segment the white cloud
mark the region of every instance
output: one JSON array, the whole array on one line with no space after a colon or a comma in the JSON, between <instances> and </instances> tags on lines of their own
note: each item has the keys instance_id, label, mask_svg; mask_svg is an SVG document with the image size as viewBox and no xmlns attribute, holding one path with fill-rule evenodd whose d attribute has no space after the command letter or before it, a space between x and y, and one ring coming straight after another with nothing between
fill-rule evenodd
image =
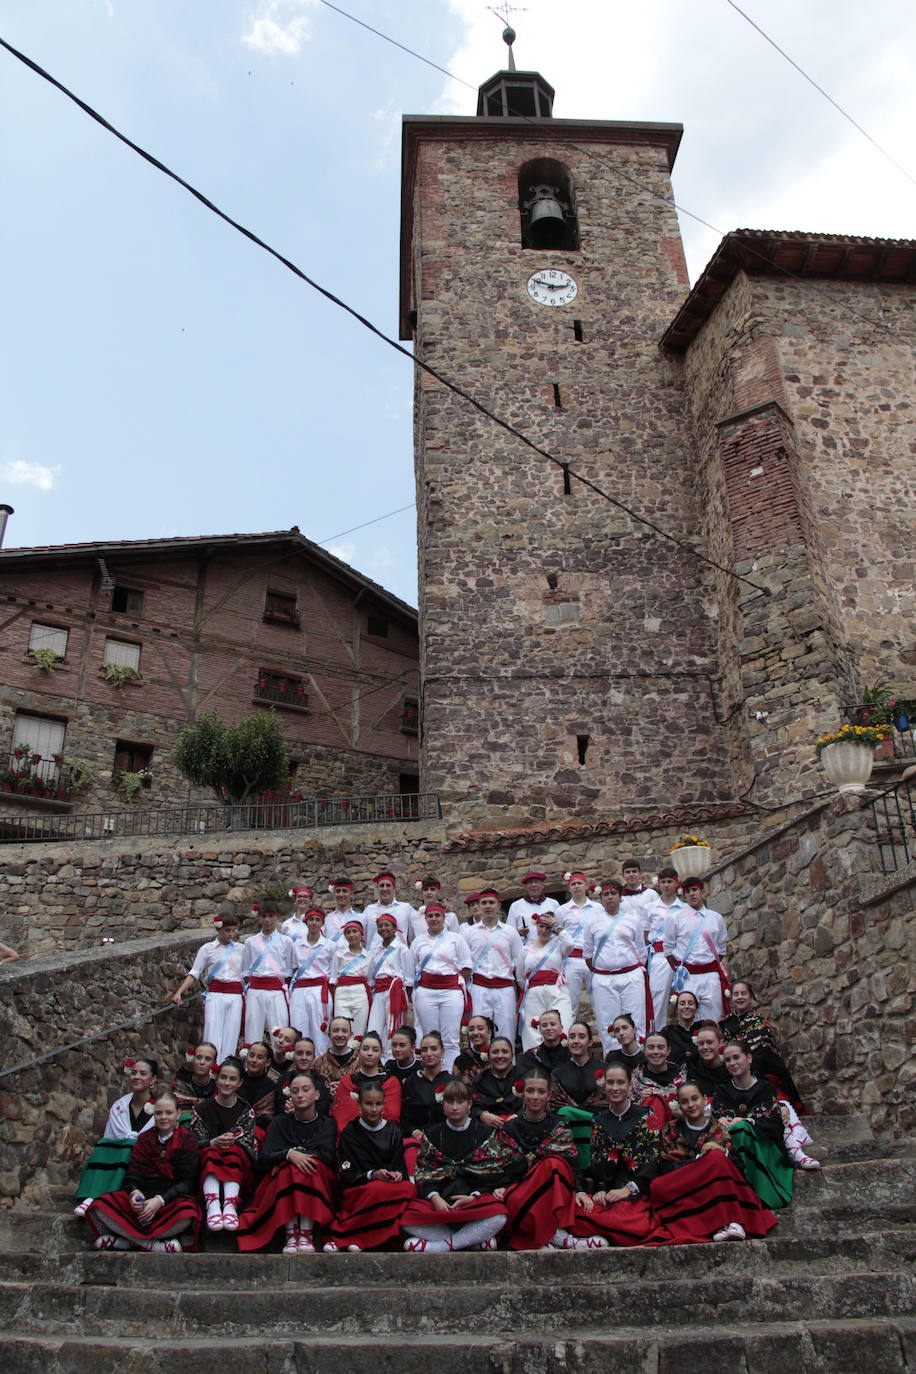
<instances>
[{"instance_id":1,"label":"white cloud","mask_svg":"<svg viewBox=\"0 0 916 1374\"><path fill-rule=\"evenodd\" d=\"M8 461L0 471L0 478L13 485L33 486L42 491L51 490L62 470L60 466L51 466L29 463L21 459Z\"/></svg>"},{"instance_id":2,"label":"white cloud","mask_svg":"<svg viewBox=\"0 0 916 1374\"><path fill-rule=\"evenodd\" d=\"M370 116L377 128L378 138L376 150L370 165L372 171L378 173L386 171L394 165L396 155L400 153L400 140L402 116L401 104L393 100L371 112Z\"/></svg>"},{"instance_id":3,"label":"white cloud","mask_svg":"<svg viewBox=\"0 0 916 1374\"><path fill-rule=\"evenodd\" d=\"M373 550L367 561L367 566L375 571L384 570L391 567L395 564L395 559L393 554L387 545L383 545L378 548Z\"/></svg>"},{"instance_id":4,"label":"white cloud","mask_svg":"<svg viewBox=\"0 0 916 1374\"><path fill-rule=\"evenodd\" d=\"M241 37L244 44L266 55L280 54L295 57L309 36L310 28L310 19L298 12L305 8L313 8L314 0L262 0L258 13L251 18L250 27Z\"/></svg>"},{"instance_id":5,"label":"white cloud","mask_svg":"<svg viewBox=\"0 0 916 1374\"><path fill-rule=\"evenodd\" d=\"M346 563L352 563L356 555L357 550L355 545L346 541L345 543L333 544L328 547L328 552L333 556Z\"/></svg>"}]
</instances>

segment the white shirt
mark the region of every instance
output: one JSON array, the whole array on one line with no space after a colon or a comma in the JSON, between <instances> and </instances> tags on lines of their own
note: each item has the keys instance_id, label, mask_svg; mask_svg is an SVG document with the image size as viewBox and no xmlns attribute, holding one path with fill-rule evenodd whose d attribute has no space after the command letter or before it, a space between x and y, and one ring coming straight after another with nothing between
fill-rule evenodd
<instances>
[{"instance_id":1,"label":"white shirt","mask_svg":"<svg viewBox=\"0 0 916 1374\"><path fill-rule=\"evenodd\" d=\"M584 903L580 905L571 900L561 905L558 909L558 920L564 930L575 940L575 947L582 948L586 927L591 921L599 918L605 914L603 906L587 898Z\"/></svg>"},{"instance_id":2,"label":"white shirt","mask_svg":"<svg viewBox=\"0 0 916 1374\"><path fill-rule=\"evenodd\" d=\"M561 929L544 946L535 940L524 945L517 966L517 979L521 985L534 973L551 971L562 974L565 963L575 945L572 937Z\"/></svg>"},{"instance_id":3,"label":"white shirt","mask_svg":"<svg viewBox=\"0 0 916 1374\"><path fill-rule=\"evenodd\" d=\"M664 956L674 955L677 942L678 914L688 905L676 896L670 905L666 904L658 894L656 900L649 909L647 933L649 944L664 943Z\"/></svg>"},{"instance_id":4,"label":"white shirt","mask_svg":"<svg viewBox=\"0 0 916 1374\"><path fill-rule=\"evenodd\" d=\"M365 912L361 913L351 908L346 911L334 910L326 914L322 933L327 937L335 940L338 944L342 942L346 944L342 932L344 923L348 921L357 921L362 925L364 941L368 942L370 931Z\"/></svg>"},{"instance_id":5,"label":"white shirt","mask_svg":"<svg viewBox=\"0 0 916 1374\"><path fill-rule=\"evenodd\" d=\"M297 915L294 913L281 923L280 928L281 932L294 940L300 935L304 935L307 929L305 918Z\"/></svg>"},{"instance_id":6,"label":"white shirt","mask_svg":"<svg viewBox=\"0 0 916 1374\"><path fill-rule=\"evenodd\" d=\"M556 900L550 897L545 897L538 903L530 903L527 898L519 898L511 904L506 917L506 923L517 931L522 939L526 942L534 937L536 933L536 918L538 914L549 911L558 911L559 905ZM527 933L522 935L522 927L527 927Z\"/></svg>"},{"instance_id":7,"label":"white shirt","mask_svg":"<svg viewBox=\"0 0 916 1374\"><path fill-rule=\"evenodd\" d=\"M368 979L371 960L370 952L365 949L360 953L353 953L345 943L335 944L331 966L331 982L336 984L342 974L349 977Z\"/></svg>"},{"instance_id":8,"label":"white shirt","mask_svg":"<svg viewBox=\"0 0 916 1374\"><path fill-rule=\"evenodd\" d=\"M427 935L428 929L425 914L426 908L424 904L411 916L410 925L410 943ZM452 911L446 911L445 916L445 929L454 932L458 932L460 925L457 915Z\"/></svg>"},{"instance_id":9,"label":"white shirt","mask_svg":"<svg viewBox=\"0 0 916 1374\"><path fill-rule=\"evenodd\" d=\"M377 917L385 915L394 920L397 928L397 938L406 943L410 943L412 923L417 914L416 910L408 903L395 899L387 906L377 901L366 906L362 914L367 923L367 942L373 944L380 941L376 924Z\"/></svg>"},{"instance_id":10,"label":"white shirt","mask_svg":"<svg viewBox=\"0 0 916 1374\"><path fill-rule=\"evenodd\" d=\"M247 938L244 944L241 970L244 977L273 977L287 981L292 974L295 967L292 941L280 932L276 930L271 937L265 937L261 931ZM269 944L267 951L259 963L258 958ZM257 961L257 967L252 970Z\"/></svg>"},{"instance_id":11,"label":"white shirt","mask_svg":"<svg viewBox=\"0 0 916 1374\"><path fill-rule=\"evenodd\" d=\"M205 984L209 982L215 968L219 965L219 981L240 982L244 947L242 942L231 941L224 945L217 938L201 946L187 974Z\"/></svg>"},{"instance_id":12,"label":"white shirt","mask_svg":"<svg viewBox=\"0 0 916 1374\"><path fill-rule=\"evenodd\" d=\"M492 929L480 922L466 928L464 936L472 957L472 973L485 977L507 979L515 981L517 965L523 950L523 944L516 930L498 920Z\"/></svg>"},{"instance_id":13,"label":"white shirt","mask_svg":"<svg viewBox=\"0 0 916 1374\"><path fill-rule=\"evenodd\" d=\"M373 947L369 964L370 986L374 987L375 979L392 978L400 978L407 988L412 986L414 977L414 959L410 949L395 937L389 946L383 946L381 941Z\"/></svg>"},{"instance_id":14,"label":"white shirt","mask_svg":"<svg viewBox=\"0 0 916 1374\"><path fill-rule=\"evenodd\" d=\"M592 963L594 972L607 972L645 962L646 952L643 933L644 920L640 910L626 910L622 908L617 916L611 917L605 911L602 919L591 922L586 930L583 947L584 957Z\"/></svg>"},{"instance_id":15,"label":"white shirt","mask_svg":"<svg viewBox=\"0 0 916 1374\"><path fill-rule=\"evenodd\" d=\"M463 935L444 930L439 936L432 937L428 935L417 940L412 948L415 970L415 977L418 982L422 972L439 976L446 976L470 970L473 961L468 945Z\"/></svg>"},{"instance_id":16,"label":"white shirt","mask_svg":"<svg viewBox=\"0 0 916 1374\"><path fill-rule=\"evenodd\" d=\"M315 945L308 944L307 933L300 937L292 940L294 957L293 973L295 977L302 966L307 962L308 966L300 976L304 978L329 978L336 946L335 942L321 935Z\"/></svg>"},{"instance_id":17,"label":"white shirt","mask_svg":"<svg viewBox=\"0 0 916 1374\"><path fill-rule=\"evenodd\" d=\"M674 956L678 962L684 961L689 952L688 963L710 963L714 957L724 961L727 943L726 927L722 915L705 906L696 911L686 903L677 914L677 934Z\"/></svg>"}]
</instances>

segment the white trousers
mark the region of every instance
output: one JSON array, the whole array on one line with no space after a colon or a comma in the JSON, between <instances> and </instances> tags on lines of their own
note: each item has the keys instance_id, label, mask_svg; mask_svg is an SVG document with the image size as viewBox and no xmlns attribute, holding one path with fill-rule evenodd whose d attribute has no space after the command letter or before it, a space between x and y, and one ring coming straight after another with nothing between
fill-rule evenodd
<instances>
[{"instance_id":1,"label":"white trousers","mask_svg":"<svg viewBox=\"0 0 916 1374\"><path fill-rule=\"evenodd\" d=\"M689 991L697 998L698 1006L696 1021L711 1019L718 1022L724 1018L724 1012L720 982L717 971L699 974L686 973L682 991Z\"/></svg>"},{"instance_id":2,"label":"white trousers","mask_svg":"<svg viewBox=\"0 0 916 1374\"><path fill-rule=\"evenodd\" d=\"M231 993L207 992L205 996L205 1013L203 1039L215 1045L217 1050L217 1063L221 1064L225 1058L236 1053L241 1029L243 1002L241 994Z\"/></svg>"},{"instance_id":3,"label":"white trousers","mask_svg":"<svg viewBox=\"0 0 916 1374\"><path fill-rule=\"evenodd\" d=\"M516 1028L517 1008L516 990L514 985L503 988L492 988L480 986L472 982L471 987L473 1015L489 1017L495 1024L495 1034L507 1037L514 1044Z\"/></svg>"},{"instance_id":4,"label":"white trousers","mask_svg":"<svg viewBox=\"0 0 916 1374\"><path fill-rule=\"evenodd\" d=\"M649 969L649 977L654 1013L654 1029L661 1030L668 1022L668 1005L674 972L663 953L657 953L653 951L650 958Z\"/></svg>"},{"instance_id":5,"label":"white trousers","mask_svg":"<svg viewBox=\"0 0 916 1374\"><path fill-rule=\"evenodd\" d=\"M367 1029L376 1032L382 1041L383 1055L383 1061L392 1055L388 1031L390 1012L390 990L374 991L368 1020Z\"/></svg>"},{"instance_id":6,"label":"white trousers","mask_svg":"<svg viewBox=\"0 0 916 1374\"><path fill-rule=\"evenodd\" d=\"M572 1020L577 1019L582 992L586 989L589 976L588 966L583 958L574 958L570 957L564 963L564 972L572 1013Z\"/></svg>"},{"instance_id":7,"label":"white trousers","mask_svg":"<svg viewBox=\"0 0 916 1374\"><path fill-rule=\"evenodd\" d=\"M443 1068L451 1074L460 1046L460 1034L461 1020L464 1008L464 996L460 989L436 989L417 986L414 990L413 999L415 1018L421 1024L423 1036L435 1030L440 1033L444 1046Z\"/></svg>"},{"instance_id":8,"label":"white trousers","mask_svg":"<svg viewBox=\"0 0 916 1374\"><path fill-rule=\"evenodd\" d=\"M350 984L336 987L334 998L334 1015L350 1018L351 1024L351 1046L366 1033L369 1014L369 1000L365 987L361 984Z\"/></svg>"},{"instance_id":9,"label":"white trousers","mask_svg":"<svg viewBox=\"0 0 916 1374\"><path fill-rule=\"evenodd\" d=\"M326 1029L322 1031L322 1025L326 1023L331 1010L326 1011L321 999L321 987L310 987L294 988L290 995L290 1024L299 1030L300 1036L311 1038L314 1044L316 1057L325 1053L330 1044Z\"/></svg>"},{"instance_id":10,"label":"white trousers","mask_svg":"<svg viewBox=\"0 0 916 1374\"><path fill-rule=\"evenodd\" d=\"M531 1023L539 1021L542 1014L547 1011L555 1011L559 1013L564 1032L574 1019L567 986L563 983L539 985L529 989L525 996L519 1019L520 1023L519 1029L523 1050L527 1051L542 1041L538 1026Z\"/></svg>"},{"instance_id":11,"label":"white trousers","mask_svg":"<svg viewBox=\"0 0 916 1374\"><path fill-rule=\"evenodd\" d=\"M262 989L248 989L245 1000L245 1042L249 1044L263 1040L272 1045L270 1032L277 1026L285 1026L289 1024L289 1009L286 995L282 990Z\"/></svg>"},{"instance_id":12,"label":"white trousers","mask_svg":"<svg viewBox=\"0 0 916 1374\"><path fill-rule=\"evenodd\" d=\"M638 1036L644 1037L646 1033L645 1014L645 981L641 967L630 972L610 974L595 974L592 985L591 999L604 1054L618 1047L618 1043L610 1028L618 1015L628 1013L634 1021Z\"/></svg>"}]
</instances>

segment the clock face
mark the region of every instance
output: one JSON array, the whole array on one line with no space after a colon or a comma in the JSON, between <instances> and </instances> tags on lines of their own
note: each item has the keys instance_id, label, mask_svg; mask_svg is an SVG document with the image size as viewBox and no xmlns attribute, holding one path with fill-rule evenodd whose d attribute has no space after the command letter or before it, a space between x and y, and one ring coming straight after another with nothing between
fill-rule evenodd
<instances>
[{"instance_id":1,"label":"clock face","mask_svg":"<svg viewBox=\"0 0 916 1374\"><path fill-rule=\"evenodd\" d=\"M537 303L552 306L561 306L571 303L578 294L578 285L570 275L562 270L545 268L536 272L528 279L527 290L530 297Z\"/></svg>"}]
</instances>

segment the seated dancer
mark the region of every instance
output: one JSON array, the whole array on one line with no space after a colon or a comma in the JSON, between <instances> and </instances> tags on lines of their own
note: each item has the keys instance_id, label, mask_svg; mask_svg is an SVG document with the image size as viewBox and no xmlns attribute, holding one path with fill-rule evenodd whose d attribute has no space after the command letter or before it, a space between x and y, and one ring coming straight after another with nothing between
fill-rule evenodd
<instances>
[{"instance_id":1,"label":"seated dancer","mask_svg":"<svg viewBox=\"0 0 916 1374\"><path fill-rule=\"evenodd\" d=\"M89 1203L85 1215L96 1237L95 1248L101 1250L125 1250L133 1248L148 1251L180 1252L183 1247L195 1248L202 1211L195 1197L198 1168L198 1144L196 1136L179 1124L177 1103L171 1093L162 1093L154 1102L153 1127L139 1135L133 1148L121 1189L101 1195Z\"/></svg>"},{"instance_id":2,"label":"seated dancer","mask_svg":"<svg viewBox=\"0 0 916 1374\"><path fill-rule=\"evenodd\" d=\"M518 1113L522 1105L521 1097L516 1092L516 1075L514 1063L514 1047L507 1037L496 1036L490 1043L488 1065L471 1084L472 1094L471 1114L483 1121L486 1126L495 1127Z\"/></svg>"},{"instance_id":3,"label":"seated dancer","mask_svg":"<svg viewBox=\"0 0 916 1374\"><path fill-rule=\"evenodd\" d=\"M768 1081L755 1078L752 1069L752 1057L743 1042L730 1041L724 1048L724 1060L730 1079L718 1088L713 1098L712 1112L729 1131L733 1148L740 1161L742 1171L763 1203L775 1210L788 1204L793 1196L793 1171L786 1157L783 1141L784 1124L775 1089Z\"/></svg>"},{"instance_id":4,"label":"seated dancer","mask_svg":"<svg viewBox=\"0 0 916 1374\"><path fill-rule=\"evenodd\" d=\"M444 1121L429 1125L424 1132L416 1165L416 1198L406 1206L401 1223L409 1238L404 1244L405 1251L488 1250L496 1249L496 1236L507 1223L507 1209L488 1190L500 1185L506 1172L516 1161L516 1151L499 1133L470 1115L471 1093L467 1084L455 1078L444 1089L443 1100Z\"/></svg>"},{"instance_id":5,"label":"seated dancer","mask_svg":"<svg viewBox=\"0 0 916 1374\"><path fill-rule=\"evenodd\" d=\"M187 975L171 999L179 1007L184 995L199 982L204 990L204 1019L203 1040L214 1043L219 1061L237 1052L243 1012L243 993L242 974L243 944L236 940L238 921L231 904L223 904L213 919L215 938L201 946Z\"/></svg>"},{"instance_id":6,"label":"seated dancer","mask_svg":"<svg viewBox=\"0 0 916 1374\"><path fill-rule=\"evenodd\" d=\"M517 1066L518 1073L523 1076L528 1069L534 1067L542 1067L550 1076L558 1064L570 1058L566 1033L559 1012L555 1010L549 1010L542 1013L539 1019L538 1032L541 1040L520 1056Z\"/></svg>"},{"instance_id":7,"label":"seated dancer","mask_svg":"<svg viewBox=\"0 0 916 1374\"><path fill-rule=\"evenodd\" d=\"M443 1120L442 1094L451 1077L443 1068L444 1047L442 1038L438 1032L432 1031L423 1036L420 1046L420 1068L402 1080L401 1124L405 1136L412 1133L418 1141L423 1132L431 1123Z\"/></svg>"},{"instance_id":8,"label":"seated dancer","mask_svg":"<svg viewBox=\"0 0 916 1374\"><path fill-rule=\"evenodd\" d=\"M596 1233L615 1245L630 1246L646 1242L654 1227L647 1196L648 1186L658 1171L659 1133L652 1125L648 1108L632 1102L629 1066L617 1063L605 1069L606 1108L596 1112L592 1129L591 1158L586 1181L588 1186L576 1194L576 1217L568 1229L576 1236Z\"/></svg>"},{"instance_id":9,"label":"seated dancer","mask_svg":"<svg viewBox=\"0 0 916 1374\"><path fill-rule=\"evenodd\" d=\"M181 1123L189 1125L193 1109L197 1102L209 1098L215 1092L217 1051L215 1044L205 1041L186 1051L186 1064L177 1070L172 1083L172 1092L178 1104Z\"/></svg>"},{"instance_id":10,"label":"seated dancer","mask_svg":"<svg viewBox=\"0 0 916 1374\"><path fill-rule=\"evenodd\" d=\"M354 1252L379 1248L400 1236L402 1213L415 1194L414 1184L409 1180L400 1125L386 1116L383 1092L379 1084L366 1077L358 1088L358 1115L345 1126L338 1140L338 1168L342 1199L330 1229L330 1238L323 1247L326 1252L345 1250Z\"/></svg>"},{"instance_id":11,"label":"seated dancer","mask_svg":"<svg viewBox=\"0 0 916 1374\"><path fill-rule=\"evenodd\" d=\"M368 974L371 1007L367 1027L380 1037L384 1056L390 1052L391 1035L406 1024L409 1009L408 994L413 987L414 973L413 955L404 942L397 937L397 925L392 915L379 915L376 920L378 942L373 945Z\"/></svg>"},{"instance_id":12,"label":"seated dancer","mask_svg":"<svg viewBox=\"0 0 916 1374\"><path fill-rule=\"evenodd\" d=\"M770 1023L757 1009L757 997L751 984L744 979L732 985L731 1012L720 1022L723 1038L745 1041L752 1053L754 1072L772 1081L782 1097L788 1101L797 1113L805 1115L805 1109L797 1087L779 1050Z\"/></svg>"},{"instance_id":13,"label":"seated dancer","mask_svg":"<svg viewBox=\"0 0 916 1374\"><path fill-rule=\"evenodd\" d=\"M461 1052L456 1059L453 1071L455 1075L470 1085L488 1065L490 1043L496 1032L495 1024L488 1016L476 1014L469 1019L467 1027L467 1049Z\"/></svg>"},{"instance_id":14,"label":"seated dancer","mask_svg":"<svg viewBox=\"0 0 916 1374\"><path fill-rule=\"evenodd\" d=\"M334 1018L348 1018L350 1025L350 1043L354 1048L366 1030L370 1011L369 970L372 960L364 944L363 925L360 919L348 918L343 924L343 934L346 946L336 943L331 966L331 981L334 986Z\"/></svg>"},{"instance_id":15,"label":"seated dancer","mask_svg":"<svg viewBox=\"0 0 916 1374\"><path fill-rule=\"evenodd\" d=\"M254 1111L238 1094L244 1069L239 1059L229 1058L219 1068L214 1095L197 1103L194 1109L190 1128L199 1141L199 1165L204 1202L206 1206L206 1226L209 1231L238 1231L238 1206L240 1194L247 1195L253 1186L253 1162L257 1154Z\"/></svg>"},{"instance_id":16,"label":"seated dancer","mask_svg":"<svg viewBox=\"0 0 916 1374\"><path fill-rule=\"evenodd\" d=\"M693 1036L697 1028L698 1001L692 992L686 990L673 995L674 1005L674 1019L660 1029L670 1046L672 1063L678 1063L686 1060L689 1068L696 1060L696 1050Z\"/></svg>"},{"instance_id":17,"label":"seated dancer","mask_svg":"<svg viewBox=\"0 0 916 1374\"><path fill-rule=\"evenodd\" d=\"M293 1111L289 1091L289 1085L293 1077L298 1073L308 1073L314 1079L319 1094L317 1107L319 1115L330 1115L332 1103L332 1095L326 1079L314 1068L316 1057L314 1043L310 1037L304 1036L298 1039L293 1046L293 1062L277 1082L274 1092L274 1114Z\"/></svg>"},{"instance_id":18,"label":"seated dancer","mask_svg":"<svg viewBox=\"0 0 916 1374\"><path fill-rule=\"evenodd\" d=\"M617 1047L608 1051L604 1058L605 1068L614 1063L625 1063L630 1069L631 1073L646 1061L641 1048L634 1018L628 1013L621 1013L614 1020L611 1027L612 1033L617 1042Z\"/></svg>"},{"instance_id":19,"label":"seated dancer","mask_svg":"<svg viewBox=\"0 0 916 1374\"><path fill-rule=\"evenodd\" d=\"M129 1077L131 1091L118 1098L110 1109L105 1128L82 1170L75 1195L78 1204L75 1209L76 1216L83 1216L94 1198L120 1189L138 1135L153 1126L153 1086L159 1072L157 1061L149 1058L124 1060L124 1069Z\"/></svg>"},{"instance_id":20,"label":"seated dancer","mask_svg":"<svg viewBox=\"0 0 916 1374\"><path fill-rule=\"evenodd\" d=\"M741 1240L749 1236L762 1239L778 1222L773 1212L764 1207L734 1162L728 1130L714 1117L707 1118L705 1097L698 1084L690 1082L680 1085L677 1094L682 1117L665 1125L660 1136L660 1175L651 1181L649 1195L656 1228L650 1239L651 1244Z\"/></svg>"},{"instance_id":21,"label":"seated dancer","mask_svg":"<svg viewBox=\"0 0 916 1374\"><path fill-rule=\"evenodd\" d=\"M327 1082L332 1098L336 1095L337 1087L342 1077L357 1066L358 1044L351 1042L351 1024L348 1018L341 1016L335 1016L328 1029L329 1039L329 1049L315 1060L314 1067L317 1073Z\"/></svg>"},{"instance_id":22,"label":"seated dancer","mask_svg":"<svg viewBox=\"0 0 916 1374\"><path fill-rule=\"evenodd\" d=\"M398 1077L402 1084L406 1077L420 1069L421 1065L416 1053L416 1045L417 1037L415 1027L406 1024L391 1036L391 1057L385 1063L385 1072Z\"/></svg>"},{"instance_id":23,"label":"seated dancer","mask_svg":"<svg viewBox=\"0 0 916 1374\"><path fill-rule=\"evenodd\" d=\"M253 1200L239 1216L238 1249L247 1252L265 1248L279 1229L284 1228L286 1237L283 1254L315 1253L314 1226L329 1227L332 1221L336 1158L336 1126L333 1119L317 1114L318 1091L314 1080L309 1074L297 1074L289 1085L293 1111L273 1118L261 1151L260 1163L271 1170L258 1186Z\"/></svg>"},{"instance_id":24,"label":"seated dancer","mask_svg":"<svg viewBox=\"0 0 916 1374\"><path fill-rule=\"evenodd\" d=\"M280 1077L272 1067L271 1050L267 1043L259 1041L247 1046L243 1046L238 1057L243 1062L244 1070L238 1094L254 1111L257 1137L259 1144L263 1141L275 1111L275 1090Z\"/></svg>"},{"instance_id":25,"label":"seated dancer","mask_svg":"<svg viewBox=\"0 0 916 1374\"><path fill-rule=\"evenodd\" d=\"M515 1250L540 1249L546 1246L563 1249L600 1248L607 1244L591 1236L573 1237L568 1229L575 1221L576 1148L568 1125L557 1115L548 1111L550 1081L548 1073L541 1066L534 1066L525 1073L522 1083L522 1110L500 1128L501 1135L517 1150L517 1161L507 1173L517 1179L509 1186L496 1189L493 1196L505 1203L509 1219L507 1229L509 1247Z\"/></svg>"},{"instance_id":26,"label":"seated dancer","mask_svg":"<svg viewBox=\"0 0 916 1374\"><path fill-rule=\"evenodd\" d=\"M573 1012L564 976L565 962L575 947L575 938L560 928L557 916L552 910L537 916L535 932L524 946L517 964L517 981L523 989L518 1012L518 1033L525 1053L536 1046L543 1017L551 1011L557 1015L563 1032L573 1020Z\"/></svg>"},{"instance_id":27,"label":"seated dancer","mask_svg":"<svg viewBox=\"0 0 916 1374\"><path fill-rule=\"evenodd\" d=\"M385 1120L398 1123L401 1116L402 1089L400 1079L395 1075L389 1075L381 1065L382 1053L382 1041L374 1031L368 1031L359 1045L356 1067L342 1077L335 1095L331 1114L337 1123L338 1137L347 1124L359 1115L359 1089L366 1083L373 1083L383 1094Z\"/></svg>"},{"instance_id":28,"label":"seated dancer","mask_svg":"<svg viewBox=\"0 0 916 1374\"><path fill-rule=\"evenodd\" d=\"M705 1097L711 1102L718 1087L729 1080L729 1074L725 1066L723 1054L724 1043L717 1023L710 1020L705 1020L698 1023L695 1036L696 1060L689 1068L687 1075L687 1081L694 1083L700 1087Z\"/></svg>"},{"instance_id":29,"label":"seated dancer","mask_svg":"<svg viewBox=\"0 0 916 1374\"><path fill-rule=\"evenodd\" d=\"M677 1098L677 1089L687 1079L687 1066L682 1062L673 1064L669 1062L670 1049L667 1039L660 1033L653 1032L647 1036L644 1045L645 1062L633 1070L631 1078L631 1098L634 1102L649 1105L654 1119L653 1123L659 1128L678 1113Z\"/></svg>"},{"instance_id":30,"label":"seated dancer","mask_svg":"<svg viewBox=\"0 0 916 1374\"><path fill-rule=\"evenodd\" d=\"M594 1111L607 1105L604 1095L604 1066L600 1058L593 1054L591 1026L582 1021L575 1021L570 1026L567 1038L569 1057L558 1062L551 1075L549 1107L569 1124L577 1147L579 1167L584 1168L588 1166L592 1123Z\"/></svg>"},{"instance_id":31,"label":"seated dancer","mask_svg":"<svg viewBox=\"0 0 916 1374\"><path fill-rule=\"evenodd\" d=\"M325 913L317 907L309 906L304 916L304 932L289 933L293 942L294 970L290 984L290 1021L306 1036L312 1039L318 1055L324 1053L328 1047L327 1029L332 1015L332 1002L330 983L335 941L323 933Z\"/></svg>"}]
</instances>

